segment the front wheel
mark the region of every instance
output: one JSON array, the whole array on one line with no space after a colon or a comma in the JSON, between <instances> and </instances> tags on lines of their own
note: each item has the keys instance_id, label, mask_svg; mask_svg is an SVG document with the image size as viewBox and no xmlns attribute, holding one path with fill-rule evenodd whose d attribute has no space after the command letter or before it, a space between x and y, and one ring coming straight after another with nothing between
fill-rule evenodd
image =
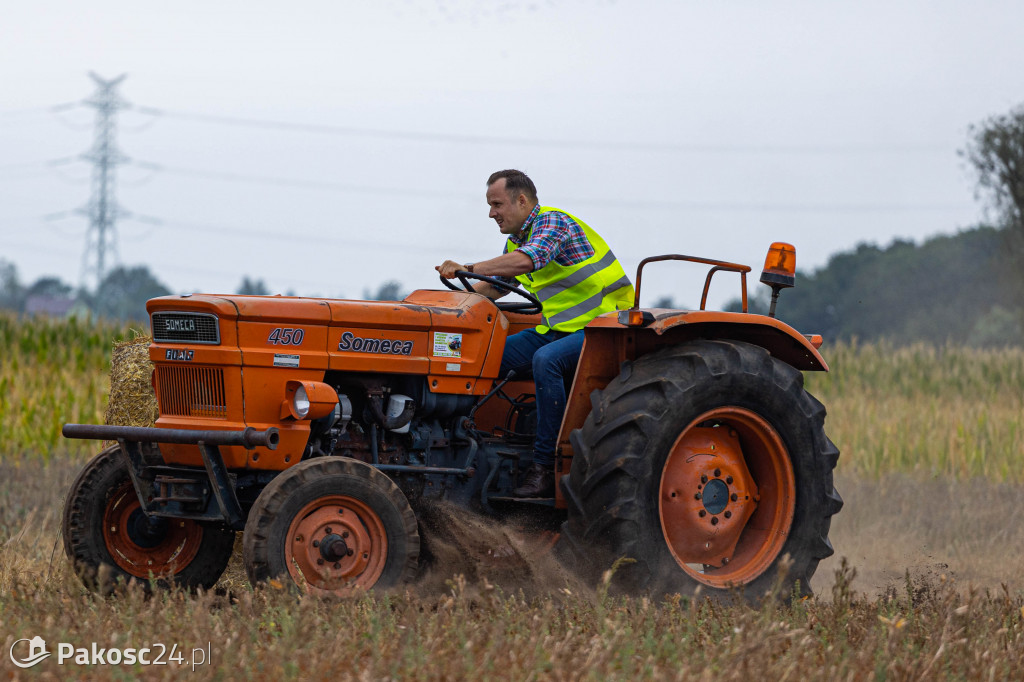
<instances>
[{"instance_id":1,"label":"front wheel","mask_svg":"<svg viewBox=\"0 0 1024 682\"><path fill-rule=\"evenodd\" d=\"M297 464L275 478L261 493L250 513L243 538L244 562L250 583L257 584L274 579L285 580L313 594L347 595L355 591L394 586L412 579L417 569L420 544L416 518L405 496L385 474L363 462L340 457L322 457Z\"/></svg>"},{"instance_id":2,"label":"front wheel","mask_svg":"<svg viewBox=\"0 0 1024 682\"><path fill-rule=\"evenodd\" d=\"M149 578L155 578L158 586L209 589L217 582L229 562L236 534L228 528L190 520L150 517L145 514L129 476L128 465L117 445L103 451L87 464L73 483L65 503L62 528L65 552L83 583L92 590L109 591L117 578L139 582L149 589ZM103 578L103 566L110 567L110 580Z\"/></svg>"},{"instance_id":3,"label":"front wheel","mask_svg":"<svg viewBox=\"0 0 1024 682\"><path fill-rule=\"evenodd\" d=\"M784 589L810 594L809 581L820 560L834 553L828 538L831 518L843 504L833 485L833 472L839 452L823 432L825 408L803 389L802 374L755 345L725 341L695 341L652 353L624 366L622 373L593 398L594 409L582 428L573 433L574 456L570 474L562 482L570 510L563 531L563 549L595 575L623 556L636 560L617 571L614 583L629 592L690 592L699 585L719 594L738 589L749 599L761 598L781 578ZM787 554L790 562L783 576L779 571Z\"/></svg>"}]
</instances>

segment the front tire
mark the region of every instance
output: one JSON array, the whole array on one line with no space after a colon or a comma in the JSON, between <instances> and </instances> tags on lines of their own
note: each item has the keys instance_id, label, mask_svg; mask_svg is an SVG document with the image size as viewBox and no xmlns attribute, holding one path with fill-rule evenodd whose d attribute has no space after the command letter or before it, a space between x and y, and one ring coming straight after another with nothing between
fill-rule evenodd
<instances>
[{"instance_id":1,"label":"front tire","mask_svg":"<svg viewBox=\"0 0 1024 682\"><path fill-rule=\"evenodd\" d=\"M79 577L89 589L109 592L118 578L143 584L148 590L150 577L155 577L159 587L175 586L192 589L212 587L222 575L232 555L235 533L228 528L204 524L188 519L159 519L145 515L129 476L128 465L118 445L104 450L86 465L72 485L65 503L62 528L65 553L72 562Z\"/></svg>"},{"instance_id":2,"label":"front tire","mask_svg":"<svg viewBox=\"0 0 1024 682\"><path fill-rule=\"evenodd\" d=\"M809 582L820 560L834 553L828 537L831 518L843 504L832 483L839 452L823 432L825 408L804 390L802 374L757 346L739 342L701 340L670 347L625 364L620 375L592 396L593 408L583 427L572 434L574 456L571 471L562 481L568 504L568 519L563 526L562 548L592 579L624 555L636 561L619 567L613 583L627 592L690 593L698 586L722 595L738 588L750 601L767 594L781 578L783 589L810 595ZM779 576L784 556L788 556L787 572Z\"/></svg>"},{"instance_id":3,"label":"front tire","mask_svg":"<svg viewBox=\"0 0 1024 682\"><path fill-rule=\"evenodd\" d=\"M345 596L359 590L391 587L411 580L417 572L420 541L415 516L405 496L387 476L366 463L342 457L322 457L299 463L273 479L259 496L249 515L243 539L243 555L248 579L255 585L277 579L288 581L313 594Z\"/></svg>"}]
</instances>

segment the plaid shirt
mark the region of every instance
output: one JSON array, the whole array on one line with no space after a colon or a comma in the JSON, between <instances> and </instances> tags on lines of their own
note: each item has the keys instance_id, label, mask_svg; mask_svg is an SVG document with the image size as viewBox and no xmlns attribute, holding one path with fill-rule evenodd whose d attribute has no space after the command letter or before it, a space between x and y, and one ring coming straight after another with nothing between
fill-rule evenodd
<instances>
[{"instance_id":1,"label":"plaid shirt","mask_svg":"<svg viewBox=\"0 0 1024 682\"><path fill-rule=\"evenodd\" d=\"M580 263L594 255L594 250L581 227L567 214L557 211L551 211L541 214L539 204L531 212L518 235L510 236L509 240L518 247L517 249L530 257L534 265L534 271L540 270L553 260L559 265L568 266ZM514 277L501 278L510 283L516 282Z\"/></svg>"}]
</instances>

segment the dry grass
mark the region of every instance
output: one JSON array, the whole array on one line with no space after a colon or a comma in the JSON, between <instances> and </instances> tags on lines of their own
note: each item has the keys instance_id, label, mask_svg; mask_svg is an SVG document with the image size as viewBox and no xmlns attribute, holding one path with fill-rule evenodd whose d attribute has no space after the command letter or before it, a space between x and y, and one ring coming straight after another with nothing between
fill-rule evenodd
<instances>
[{"instance_id":1,"label":"dry grass","mask_svg":"<svg viewBox=\"0 0 1024 682\"><path fill-rule=\"evenodd\" d=\"M520 578L501 565L476 562L474 581L436 575L406 591L344 600L297 599L279 590L253 591L239 581L221 581L232 589L198 596L159 592L149 600L137 589L107 600L86 592L71 573L60 547L53 559L63 495L79 464L61 457L46 465L39 461L0 465L0 643L8 650L16 640L41 635L48 643L69 642L79 647L139 647L157 642L190 650L210 643L213 662L192 673L177 667L69 667L48 659L30 671L15 670L3 653L0 670L26 677L121 679L130 674L152 679L221 678L381 680L532 679L598 680L905 679L1003 680L1024 669L1024 588L1015 570L1024 546L1024 531L1007 524L993 533L976 532L999 518L1014 519L1024 498L1022 488L976 480L963 491L984 504L954 504L945 522L938 519L952 486L900 476L887 480L881 491L874 481L843 478L848 510L836 518L834 542L852 560L823 565L814 583L821 597L791 604L768 603L759 608L724 606L696 598L653 603L642 599L622 599L556 582L536 571ZM514 529L492 529L493 537L515 537ZM888 509L872 500L891 500Z\"/></svg>"},{"instance_id":2,"label":"dry grass","mask_svg":"<svg viewBox=\"0 0 1024 682\"><path fill-rule=\"evenodd\" d=\"M947 479L925 480L906 474L891 474L878 479L860 477L843 472L837 478L836 484L845 500L844 509L834 517L830 536L837 554L821 564L811 586L818 592L828 592L830 577L844 557L857 570L857 578L852 582L853 588L872 596L884 595L894 584L902 583L908 571L913 579L955 578L957 583L998 592L1005 586L1014 593L1024 594L1024 574L1020 570L1024 549L1024 525L1015 521L1024 507L1024 486L983 480L957 481Z\"/></svg>"},{"instance_id":3,"label":"dry grass","mask_svg":"<svg viewBox=\"0 0 1024 682\"><path fill-rule=\"evenodd\" d=\"M148 350L152 339L148 336L140 334L131 339L115 344L111 353L110 386L109 398L104 417L104 424L122 426L152 426L159 416L158 405L152 386L151 378L154 367L150 359Z\"/></svg>"}]
</instances>

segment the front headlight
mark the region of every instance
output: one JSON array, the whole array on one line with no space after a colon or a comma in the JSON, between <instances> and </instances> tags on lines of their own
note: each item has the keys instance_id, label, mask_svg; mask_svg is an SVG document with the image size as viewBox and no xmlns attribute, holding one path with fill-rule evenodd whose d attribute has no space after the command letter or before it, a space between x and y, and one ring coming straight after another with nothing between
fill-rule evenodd
<instances>
[{"instance_id":1,"label":"front headlight","mask_svg":"<svg viewBox=\"0 0 1024 682\"><path fill-rule=\"evenodd\" d=\"M300 384L295 391L293 402L293 408L295 413L299 419L304 419L309 411L310 403L306 389Z\"/></svg>"},{"instance_id":2,"label":"front headlight","mask_svg":"<svg viewBox=\"0 0 1024 682\"><path fill-rule=\"evenodd\" d=\"M290 380L286 382L284 397L280 406L280 418L300 420L308 419L315 420L330 415L338 409L340 398L335 389L329 385L322 382L307 380ZM346 398L342 409L348 404L348 415L351 416L351 407Z\"/></svg>"}]
</instances>

